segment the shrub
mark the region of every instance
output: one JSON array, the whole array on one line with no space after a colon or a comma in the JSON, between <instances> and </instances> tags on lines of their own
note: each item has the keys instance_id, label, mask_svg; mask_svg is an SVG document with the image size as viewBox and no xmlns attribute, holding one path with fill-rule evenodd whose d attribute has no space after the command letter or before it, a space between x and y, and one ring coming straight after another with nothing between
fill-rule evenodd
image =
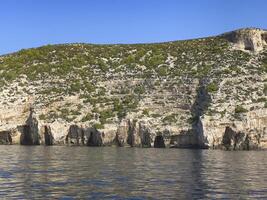
<instances>
[{"instance_id":1,"label":"shrub","mask_svg":"<svg viewBox=\"0 0 267 200\"><path fill-rule=\"evenodd\" d=\"M266 98L264 97L257 99L257 102L265 102L266 100Z\"/></svg>"},{"instance_id":2,"label":"shrub","mask_svg":"<svg viewBox=\"0 0 267 200\"><path fill-rule=\"evenodd\" d=\"M97 123L92 126L96 129L104 129L104 125L99 123Z\"/></svg>"},{"instance_id":3,"label":"shrub","mask_svg":"<svg viewBox=\"0 0 267 200\"><path fill-rule=\"evenodd\" d=\"M40 120L45 120L46 118L47 117L43 114L39 115L39 117Z\"/></svg>"},{"instance_id":4,"label":"shrub","mask_svg":"<svg viewBox=\"0 0 267 200\"><path fill-rule=\"evenodd\" d=\"M248 111L248 110L243 107L244 106L239 105L237 107L236 105L235 112L236 114L240 113L244 113Z\"/></svg>"},{"instance_id":5,"label":"shrub","mask_svg":"<svg viewBox=\"0 0 267 200\"><path fill-rule=\"evenodd\" d=\"M144 86L140 85L141 86L137 86L134 90L134 93L137 94L144 94L145 93L145 89Z\"/></svg>"},{"instance_id":6,"label":"shrub","mask_svg":"<svg viewBox=\"0 0 267 200\"><path fill-rule=\"evenodd\" d=\"M177 114L173 114L175 113L172 114L167 116L163 118L163 122L175 123L177 120L176 118Z\"/></svg>"},{"instance_id":7,"label":"shrub","mask_svg":"<svg viewBox=\"0 0 267 200\"><path fill-rule=\"evenodd\" d=\"M166 76L168 74L167 69L168 71L168 67L166 66L162 66L158 68L157 71L159 76Z\"/></svg>"},{"instance_id":8,"label":"shrub","mask_svg":"<svg viewBox=\"0 0 267 200\"><path fill-rule=\"evenodd\" d=\"M261 65L261 71L263 72L267 72L267 63L265 63Z\"/></svg>"},{"instance_id":9,"label":"shrub","mask_svg":"<svg viewBox=\"0 0 267 200\"><path fill-rule=\"evenodd\" d=\"M214 92L218 91L218 86L214 83L210 83L207 87L207 91L210 93L214 93Z\"/></svg>"},{"instance_id":10,"label":"shrub","mask_svg":"<svg viewBox=\"0 0 267 200\"><path fill-rule=\"evenodd\" d=\"M100 122L103 124L105 124L107 119L113 117L114 117L112 110L104 110L99 113L100 114L100 118L99 116L100 119Z\"/></svg>"},{"instance_id":11,"label":"shrub","mask_svg":"<svg viewBox=\"0 0 267 200\"><path fill-rule=\"evenodd\" d=\"M148 116L149 116L149 110L148 109L144 109L142 113L143 115Z\"/></svg>"},{"instance_id":12,"label":"shrub","mask_svg":"<svg viewBox=\"0 0 267 200\"><path fill-rule=\"evenodd\" d=\"M264 84L264 88L263 91L266 96L267 94L267 84Z\"/></svg>"}]
</instances>

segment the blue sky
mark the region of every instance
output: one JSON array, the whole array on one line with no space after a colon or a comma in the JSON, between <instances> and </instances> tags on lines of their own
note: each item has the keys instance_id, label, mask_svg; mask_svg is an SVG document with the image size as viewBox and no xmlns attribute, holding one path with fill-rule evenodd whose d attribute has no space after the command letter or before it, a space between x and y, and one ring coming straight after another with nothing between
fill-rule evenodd
<instances>
[{"instance_id":1,"label":"blue sky","mask_svg":"<svg viewBox=\"0 0 267 200\"><path fill-rule=\"evenodd\" d=\"M0 5L0 54L3 54L16 51L23 48L35 47L47 44L52 44L76 42L97 43L134 43L157 42L195 38L219 34L228 31L244 27L252 27L267 28L267 0L1 0Z\"/></svg>"}]
</instances>

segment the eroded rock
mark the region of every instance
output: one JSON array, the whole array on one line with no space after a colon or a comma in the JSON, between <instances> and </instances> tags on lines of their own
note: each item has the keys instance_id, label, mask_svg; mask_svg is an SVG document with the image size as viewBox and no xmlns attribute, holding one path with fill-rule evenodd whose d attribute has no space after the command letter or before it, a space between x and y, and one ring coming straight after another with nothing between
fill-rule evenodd
<instances>
[{"instance_id":1,"label":"eroded rock","mask_svg":"<svg viewBox=\"0 0 267 200\"><path fill-rule=\"evenodd\" d=\"M39 131L38 122L35 111L34 110L32 106L30 109L30 114L26 122L26 125L22 126L23 128L21 138L21 145L40 145L40 138Z\"/></svg>"},{"instance_id":2,"label":"eroded rock","mask_svg":"<svg viewBox=\"0 0 267 200\"><path fill-rule=\"evenodd\" d=\"M223 149L228 150L244 150L259 149L261 137L261 134L255 134L251 132L252 133L245 133L234 128L229 126L227 127L226 127L224 135L223 134L222 145Z\"/></svg>"},{"instance_id":3,"label":"eroded rock","mask_svg":"<svg viewBox=\"0 0 267 200\"><path fill-rule=\"evenodd\" d=\"M139 125L139 134L141 141L141 146L144 147L149 147L153 146L150 144L154 141L153 140L150 129L148 128L144 122L140 122Z\"/></svg>"},{"instance_id":4,"label":"eroded rock","mask_svg":"<svg viewBox=\"0 0 267 200\"><path fill-rule=\"evenodd\" d=\"M87 143L87 146L91 146L96 147L101 146L103 145L103 141L102 137L104 136L103 133L99 132L98 130L94 128L91 128L88 130L90 135Z\"/></svg>"},{"instance_id":5,"label":"eroded rock","mask_svg":"<svg viewBox=\"0 0 267 200\"><path fill-rule=\"evenodd\" d=\"M50 126L46 125L42 128L44 128L44 134L43 132L44 136L44 144L48 146L50 146L54 144L54 139Z\"/></svg>"},{"instance_id":6,"label":"eroded rock","mask_svg":"<svg viewBox=\"0 0 267 200\"><path fill-rule=\"evenodd\" d=\"M267 31L260 29L253 28L250 28L246 29L242 29L231 32L222 35L231 42L233 43L234 47L240 50L251 51L256 53L262 50L267 44Z\"/></svg>"},{"instance_id":7,"label":"eroded rock","mask_svg":"<svg viewBox=\"0 0 267 200\"><path fill-rule=\"evenodd\" d=\"M127 140L128 136L128 132L129 128L128 125L129 125L127 120L123 120L118 126L118 129L116 135L114 139L114 144L120 147L122 147L128 145Z\"/></svg>"},{"instance_id":8,"label":"eroded rock","mask_svg":"<svg viewBox=\"0 0 267 200\"><path fill-rule=\"evenodd\" d=\"M132 147L142 146L141 145L141 139L139 133L139 123L138 125L137 120L127 120L128 124L127 137L127 143Z\"/></svg>"},{"instance_id":9,"label":"eroded rock","mask_svg":"<svg viewBox=\"0 0 267 200\"><path fill-rule=\"evenodd\" d=\"M201 146L199 144L198 138L196 134L195 134L193 130L189 130L187 131L182 131L180 134L176 135L172 135L171 138L170 147L173 148L201 148Z\"/></svg>"},{"instance_id":10,"label":"eroded rock","mask_svg":"<svg viewBox=\"0 0 267 200\"><path fill-rule=\"evenodd\" d=\"M5 144L3 145L12 144L12 136L10 135L12 135L11 131L1 131L0 134L0 144Z\"/></svg>"},{"instance_id":11,"label":"eroded rock","mask_svg":"<svg viewBox=\"0 0 267 200\"><path fill-rule=\"evenodd\" d=\"M78 145L84 145L85 143L85 137L83 128L78 126L79 125L71 125L69 128L68 134L67 134L66 138L66 142L67 144Z\"/></svg>"}]
</instances>

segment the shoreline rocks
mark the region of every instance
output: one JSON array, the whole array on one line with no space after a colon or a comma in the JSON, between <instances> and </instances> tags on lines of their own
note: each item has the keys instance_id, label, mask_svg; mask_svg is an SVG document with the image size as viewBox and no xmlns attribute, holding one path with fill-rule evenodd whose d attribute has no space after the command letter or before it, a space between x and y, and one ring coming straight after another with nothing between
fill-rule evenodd
<instances>
[{"instance_id":1,"label":"shoreline rocks","mask_svg":"<svg viewBox=\"0 0 267 200\"><path fill-rule=\"evenodd\" d=\"M24 125L17 126L17 128L3 131L0 131L0 144L11 145L15 144L26 145L43 145L50 146L55 145L86 146L97 147L106 146L129 147L154 148L178 148L201 149L243 150L254 150L267 149L267 129L264 127L262 131L253 129L253 126L246 130L242 129L243 125L236 123L221 124L222 127L213 129L219 125L212 124L208 124L206 120L200 118L194 129L182 130L178 134L172 133L166 130L163 132L155 132L152 125L142 121L127 119L122 120L117 127L117 130L97 130L96 128L75 124L70 125L66 132L61 133L64 137L57 137L56 135L60 130L54 131L50 124L40 125L33 107L30 111L29 116ZM212 134L210 130L213 126ZM265 117L261 123L264 123ZM251 115L255 117L257 115ZM256 123L258 126L259 122Z\"/></svg>"}]
</instances>

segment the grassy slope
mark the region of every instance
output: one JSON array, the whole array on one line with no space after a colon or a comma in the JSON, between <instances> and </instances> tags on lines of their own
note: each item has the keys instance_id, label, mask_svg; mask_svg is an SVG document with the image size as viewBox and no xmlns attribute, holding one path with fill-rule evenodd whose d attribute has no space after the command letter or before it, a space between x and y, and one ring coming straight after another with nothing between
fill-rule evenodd
<instances>
[{"instance_id":1,"label":"grassy slope","mask_svg":"<svg viewBox=\"0 0 267 200\"><path fill-rule=\"evenodd\" d=\"M185 80L190 83L193 79L206 80L206 88L209 93L217 92L219 83L223 79L229 77L238 77L247 73L252 74L260 74L265 73L267 64L266 53L262 55L263 64L259 67L247 65L248 61L252 58L251 54L240 51L234 51L230 50L229 43L221 37L213 37L211 38L154 44L120 45L94 45L84 44L50 45L34 49L22 50L16 53L0 57L0 72L1 78L0 82L1 90L8 88L10 83L17 81L21 87L24 87L24 92L28 93L27 88L31 85L39 86L37 93L41 102L46 97L50 97L47 101L60 101L55 96L69 96L78 94L85 104L87 103L92 106L92 110L85 115L81 121L89 121L94 117L93 113L98 113L101 117L100 121L103 125L107 119L114 117L114 112L120 118L124 117L127 112L135 110L138 106L138 102L144 97L149 94L158 86L162 89L173 89L176 85L183 84ZM74 118L68 119L69 115L75 116L80 114L79 109L75 110L68 110L66 106L57 112L51 112L51 116L40 116L40 118L56 118L61 117L71 121ZM104 83L108 81L122 81L125 80L124 84L117 84L109 89ZM175 121L176 116L172 114L164 117L163 121ZM125 85L126 80L143 80L133 84ZM143 114L148 116L149 110L143 109ZM105 109L99 110L101 102ZM23 82L23 77L26 77L27 83ZM168 80L165 85L163 80ZM152 80L152 85L148 84ZM161 90L156 90L160 93Z\"/></svg>"}]
</instances>

